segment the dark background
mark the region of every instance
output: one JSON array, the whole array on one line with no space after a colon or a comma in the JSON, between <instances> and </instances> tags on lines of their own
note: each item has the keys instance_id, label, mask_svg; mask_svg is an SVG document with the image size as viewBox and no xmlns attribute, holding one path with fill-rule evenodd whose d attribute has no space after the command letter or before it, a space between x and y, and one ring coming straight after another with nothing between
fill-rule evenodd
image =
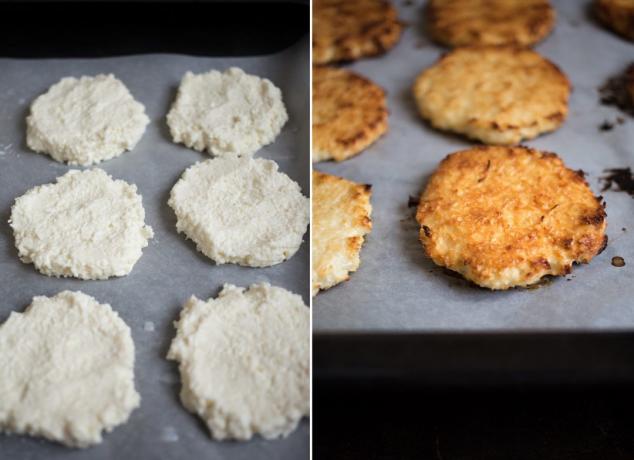
<instances>
[{"instance_id":1,"label":"dark background","mask_svg":"<svg viewBox=\"0 0 634 460\"><path fill-rule=\"evenodd\" d=\"M85 1L63 2L6 2L0 2L0 57L94 57L144 53L177 53L194 55L243 56L273 53L289 46L306 33L309 25L309 7L307 2L191 2L183 1L161 2L101 2Z\"/></svg>"},{"instance_id":2,"label":"dark background","mask_svg":"<svg viewBox=\"0 0 634 460\"><path fill-rule=\"evenodd\" d=\"M634 418L631 387L608 386L584 387L567 386L544 388L469 388L455 389L399 387L328 387L317 383L314 398L313 421L314 459L367 459L503 460L544 459L634 459Z\"/></svg>"},{"instance_id":3,"label":"dark background","mask_svg":"<svg viewBox=\"0 0 634 460\"><path fill-rule=\"evenodd\" d=\"M380 335L318 335L314 342L313 433L314 459L465 459L634 459L634 333L616 333L563 333Z\"/></svg>"}]
</instances>

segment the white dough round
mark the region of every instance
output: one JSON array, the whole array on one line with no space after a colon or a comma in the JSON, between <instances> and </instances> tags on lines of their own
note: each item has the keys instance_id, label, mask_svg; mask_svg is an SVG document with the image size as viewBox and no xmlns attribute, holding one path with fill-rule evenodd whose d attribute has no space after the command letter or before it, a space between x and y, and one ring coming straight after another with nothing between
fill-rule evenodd
<instances>
[{"instance_id":1,"label":"white dough round","mask_svg":"<svg viewBox=\"0 0 634 460\"><path fill-rule=\"evenodd\" d=\"M207 423L213 438L247 440L257 433L268 439L287 435L295 429L300 419L309 414L309 395L310 377L309 354L310 332L309 310L299 296L281 288L262 283L252 285L248 290L227 284L217 298L204 301L191 297L184 306L179 319L175 324L178 333L172 342L167 358L178 361L182 383L181 400L188 410L200 416Z\"/></svg>"},{"instance_id":2,"label":"white dough round","mask_svg":"<svg viewBox=\"0 0 634 460\"><path fill-rule=\"evenodd\" d=\"M21 260L26 263L33 263L38 271L49 276L75 277L82 279L106 279L110 277L127 275L142 254L142 250L153 236L152 228L144 224L145 213L136 186L121 180L114 180L101 169L83 171L73 170L58 178L55 183L35 187L16 200L13 206L9 223L13 229L17 249Z\"/></svg>"},{"instance_id":3,"label":"white dough round","mask_svg":"<svg viewBox=\"0 0 634 460\"><path fill-rule=\"evenodd\" d=\"M184 233L196 243L198 250L219 264L230 263L254 267L263 267L280 263L289 258L299 249L309 221L309 200L301 194L299 185L283 173L278 171L278 165L274 161L244 157L225 157L212 159L200 162L187 169L172 190L168 204L174 209L177 217L177 230Z\"/></svg>"},{"instance_id":4,"label":"white dough round","mask_svg":"<svg viewBox=\"0 0 634 460\"><path fill-rule=\"evenodd\" d=\"M27 145L36 152L46 153L56 160L74 165L90 165L115 157L127 150L133 149L142 136L149 121L143 105L135 100L123 83L111 74L92 77L83 76L79 79L68 77L61 80L33 102L30 114L27 118Z\"/></svg>"},{"instance_id":5,"label":"white dough round","mask_svg":"<svg viewBox=\"0 0 634 460\"><path fill-rule=\"evenodd\" d=\"M167 117L167 122L174 141L199 151L206 151L218 156L233 155L252 155L263 146L272 143L288 119L281 92L270 80L247 74L239 68L234 67L222 72L213 70L203 74L186 73L181 82L176 99Z\"/></svg>"},{"instance_id":6,"label":"white dough round","mask_svg":"<svg viewBox=\"0 0 634 460\"><path fill-rule=\"evenodd\" d=\"M22 313L13 312L0 328L0 431L39 436L74 447L85 447L102 442L102 431L111 431L114 427L127 421L130 414L140 403L140 397L134 387L134 347L129 328L109 304L100 304L93 298L80 292L63 291L53 297L35 296L31 305Z\"/></svg>"}]
</instances>

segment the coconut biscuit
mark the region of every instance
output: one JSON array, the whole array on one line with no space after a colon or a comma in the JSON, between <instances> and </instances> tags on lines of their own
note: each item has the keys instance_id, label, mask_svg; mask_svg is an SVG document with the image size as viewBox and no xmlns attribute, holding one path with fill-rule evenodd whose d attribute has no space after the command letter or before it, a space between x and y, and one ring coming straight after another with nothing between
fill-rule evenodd
<instances>
[{"instance_id":1,"label":"coconut biscuit","mask_svg":"<svg viewBox=\"0 0 634 460\"><path fill-rule=\"evenodd\" d=\"M427 29L434 40L449 47L456 47L474 45L507 45L532 46L547 36L554 27L556 14L548 0L431 0L427 3L426 14Z\"/></svg>"},{"instance_id":2,"label":"coconut biscuit","mask_svg":"<svg viewBox=\"0 0 634 460\"><path fill-rule=\"evenodd\" d=\"M129 328L109 304L102 304L92 297L77 291L63 291L51 297L35 296L30 306L22 313L12 312L0 329L0 431L41 437L64 444L70 447L85 448L102 442L102 433L111 431L128 420L130 413L140 405L140 397L134 387L134 345Z\"/></svg>"},{"instance_id":3,"label":"coconut biscuit","mask_svg":"<svg viewBox=\"0 0 634 460\"><path fill-rule=\"evenodd\" d=\"M313 63L318 64L324 64L333 62L355 60L361 58L382 54L390 49L396 44L400 37L402 26L397 17L397 11L388 0L315 0L313 4Z\"/></svg>"},{"instance_id":4,"label":"coconut biscuit","mask_svg":"<svg viewBox=\"0 0 634 460\"><path fill-rule=\"evenodd\" d=\"M341 161L357 154L374 142L388 130L388 114L384 90L364 77L347 70L327 67L315 67L313 73L313 161L334 160Z\"/></svg>"},{"instance_id":5,"label":"coconut biscuit","mask_svg":"<svg viewBox=\"0 0 634 460\"><path fill-rule=\"evenodd\" d=\"M439 61L419 75L412 88L421 116L437 129L455 132L488 144L512 145L537 136L542 133L555 130L562 124L568 114L568 101L571 87L567 78L556 65L533 51L514 47L487 46L459 48L441 57Z\"/></svg>"},{"instance_id":6,"label":"coconut biscuit","mask_svg":"<svg viewBox=\"0 0 634 460\"><path fill-rule=\"evenodd\" d=\"M570 273L573 263L587 263L607 245L606 228L606 213L600 197L595 197L580 171L569 170L556 154L519 147L486 147L482 146L454 153L445 158L434 173L421 197L416 216L420 229L420 239L426 253L436 264L457 272L478 285L489 289L502 290L517 286L527 286L537 282L545 275L564 275Z\"/></svg>"},{"instance_id":7,"label":"coconut biscuit","mask_svg":"<svg viewBox=\"0 0 634 460\"><path fill-rule=\"evenodd\" d=\"M310 311L299 295L267 283L259 283L243 289L226 283L218 296L204 301L192 296L185 304L175 325L177 333L171 344L167 359L178 361L182 384L180 396L185 407L203 419L215 439L250 440L256 433L270 439L289 435L297 426L301 418L309 414L310 406Z\"/></svg>"},{"instance_id":8,"label":"coconut biscuit","mask_svg":"<svg viewBox=\"0 0 634 460\"><path fill-rule=\"evenodd\" d=\"M366 235L371 231L372 223L370 218L372 209L370 201L371 189L369 185L359 184L342 178L313 170L313 227L312 250L313 259L312 274L312 295L349 279L349 273L356 271L360 264L359 254Z\"/></svg>"}]
</instances>

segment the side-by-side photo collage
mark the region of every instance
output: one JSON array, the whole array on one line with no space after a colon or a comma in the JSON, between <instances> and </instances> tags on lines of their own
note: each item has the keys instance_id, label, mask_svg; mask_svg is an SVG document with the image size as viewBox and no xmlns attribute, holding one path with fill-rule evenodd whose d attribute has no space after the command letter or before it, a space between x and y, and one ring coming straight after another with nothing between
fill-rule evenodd
<instances>
[{"instance_id":1,"label":"side-by-side photo collage","mask_svg":"<svg viewBox=\"0 0 634 460\"><path fill-rule=\"evenodd\" d=\"M634 459L634 155L634 0L0 0L0 205L0 460L477 460Z\"/></svg>"}]
</instances>

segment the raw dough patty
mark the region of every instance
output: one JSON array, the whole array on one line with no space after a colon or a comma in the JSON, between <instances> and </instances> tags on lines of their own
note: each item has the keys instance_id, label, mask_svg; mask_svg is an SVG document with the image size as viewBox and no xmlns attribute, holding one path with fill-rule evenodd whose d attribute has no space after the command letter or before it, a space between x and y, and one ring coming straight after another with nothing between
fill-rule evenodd
<instances>
[{"instance_id":1,"label":"raw dough patty","mask_svg":"<svg viewBox=\"0 0 634 460\"><path fill-rule=\"evenodd\" d=\"M281 92L270 80L247 74L240 69L235 67L222 72L213 70L203 74L186 73L181 82L175 102L167 116L167 120L174 142L180 143L199 151L206 151L215 155L252 155L263 146L273 142L288 119Z\"/></svg>"},{"instance_id":2,"label":"raw dough patty","mask_svg":"<svg viewBox=\"0 0 634 460\"><path fill-rule=\"evenodd\" d=\"M142 136L149 121L143 105L135 100L123 83L110 74L92 77L64 78L33 102L30 114L27 118L27 145L35 151L48 154L57 161L66 162L72 165L89 165L113 158L128 150L133 149Z\"/></svg>"},{"instance_id":3,"label":"raw dough patty","mask_svg":"<svg viewBox=\"0 0 634 460\"><path fill-rule=\"evenodd\" d=\"M101 169L82 171L73 170L58 178L56 183L35 187L16 200L12 208L10 224L13 229L16 244L21 260L26 263L33 263L38 271L49 276L75 277L82 279L106 279L110 277L127 275L142 254L142 250L153 236L152 228L144 224L145 213L135 185L131 185L121 180L114 180Z\"/></svg>"},{"instance_id":4,"label":"raw dough patty","mask_svg":"<svg viewBox=\"0 0 634 460\"><path fill-rule=\"evenodd\" d=\"M420 239L426 252L435 263L457 272L480 286L492 289L502 289L533 284L546 275L562 275L570 273L573 263L587 263L607 245L606 228L606 214L600 198L595 197L581 173L568 169L557 155L521 147L480 147L454 153L445 158L431 178L421 198L416 217L421 226Z\"/></svg>"},{"instance_id":5,"label":"raw dough patty","mask_svg":"<svg viewBox=\"0 0 634 460\"><path fill-rule=\"evenodd\" d=\"M31 305L22 313L13 312L0 328L0 431L40 436L74 447L86 447L102 442L102 430L109 432L116 426L126 422L132 410L139 406L140 398L134 387L134 347L129 328L108 304L100 304L93 298L80 292L64 291L50 298L42 296L34 297Z\"/></svg>"},{"instance_id":6,"label":"raw dough patty","mask_svg":"<svg viewBox=\"0 0 634 460\"><path fill-rule=\"evenodd\" d=\"M260 159L228 157L211 159L198 163L187 169L173 188L168 203L177 215L177 229L195 242L198 250L219 264L230 263L255 267L262 267L278 264L291 257L299 249L309 221L309 200L301 194L300 186L279 170L275 161Z\"/></svg>"},{"instance_id":7,"label":"raw dough patty","mask_svg":"<svg viewBox=\"0 0 634 460\"><path fill-rule=\"evenodd\" d=\"M381 54L392 48L399 40L401 34L402 26L397 17L397 11L388 0L315 0L313 4L313 63L318 64L354 60L363 57Z\"/></svg>"},{"instance_id":8,"label":"raw dough patty","mask_svg":"<svg viewBox=\"0 0 634 460\"><path fill-rule=\"evenodd\" d=\"M630 40L634 41L634 0L595 0L594 5L595 12L600 21L622 36Z\"/></svg>"},{"instance_id":9,"label":"raw dough patty","mask_svg":"<svg viewBox=\"0 0 634 460\"><path fill-rule=\"evenodd\" d=\"M427 3L426 16L428 29L433 39L442 44L452 47L475 45L508 45L531 46L541 40L548 35L554 26L556 13L548 0L431 0Z\"/></svg>"},{"instance_id":10,"label":"raw dough patty","mask_svg":"<svg viewBox=\"0 0 634 460\"><path fill-rule=\"evenodd\" d=\"M357 154L374 142L388 130L388 115L384 90L367 79L347 70L316 66L313 70L313 161L332 160L341 161Z\"/></svg>"},{"instance_id":11,"label":"raw dough patty","mask_svg":"<svg viewBox=\"0 0 634 460\"><path fill-rule=\"evenodd\" d=\"M364 241L364 236L370 232L372 227L371 219L370 186L356 183L342 178L313 170L313 214L312 251L313 255L312 284L312 295L349 279L349 273L357 270L360 264L359 254Z\"/></svg>"},{"instance_id":12,"label":"raw dough patty","mask_svg":"<svg viewBox=\"0 0 634 460\"><path fill-rule=\"evenodd\" d=\"M488 144L517 144L521 141L558 128L567 116L570 85L565 75L552 63L533 51L511 47L475 47L457 49L443 56L437 63L420 74L413 87L414 95L422 117L429 121L436 128L460 133Z\"/></svg>"},{"instance_id":13,"label":"raw dough patty","mask_svg":"<svg viewBox=\"0 0 634 460\"><path fill-rule=\"evenodd\" d=\"M175 324L178 333L172 342L167 358L178 362L182 382L181 399L185 407L202 418L209 428L213 437L220 440L227 439L247 440L257 433L268 439L287 435L295 429L300 419L309 413L310 360L309 355L310 333L310 315L300 296L281 288L262 283L253 285L247 290L226 283L218 298L204 301L191 297L184 306L179 319Z\"/></svg>"}]
</instances>

